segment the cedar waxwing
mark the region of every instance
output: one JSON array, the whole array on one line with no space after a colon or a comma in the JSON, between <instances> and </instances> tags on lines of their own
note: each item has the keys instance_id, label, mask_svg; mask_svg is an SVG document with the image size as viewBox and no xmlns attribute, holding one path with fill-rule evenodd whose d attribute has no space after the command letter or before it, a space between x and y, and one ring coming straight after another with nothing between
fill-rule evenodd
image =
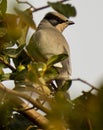
<instances>
[{"instance_id":1,"label":"cedar waxwing","mask_svg":"<svg viewBox=\"0 0 103 130\"><path fill-rule=\"evenodd\" d=\"M30 54L37 60L39 58L37 54L38 51L45 59L47 59L54 55L65 54L69 55L68 56L67 58L60 62L56 64L55 65L59 73L58 79L56 79L57 86L63 86L66 81L71 80L71 66L70 53L70 49L68 44L66 40L62 34L63 30L69 25L74 24L73 22L68 20L65 16L59 13L55 12L48 12L40 23L36 31L32 36L30 40L30 42L28 46L27 45L27 49L30 53L31 50L33 50ZM36 47L37 52L36 53L34 48L34 50L29 48L31 47L30 46L32 43L32 47L33 49L33 44L35 49Z\"/></svg>"}]
</instances>

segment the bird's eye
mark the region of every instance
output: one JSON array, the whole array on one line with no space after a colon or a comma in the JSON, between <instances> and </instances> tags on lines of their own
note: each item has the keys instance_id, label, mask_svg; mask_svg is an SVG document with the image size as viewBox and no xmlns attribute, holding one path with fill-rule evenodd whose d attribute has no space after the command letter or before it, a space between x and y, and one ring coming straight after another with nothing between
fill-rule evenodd
<instances>
[{"instance_id":1,"label":"bird's eye","mask_svg":"<svg viewBox=\"0 0 103 130\"><path fill-rule=\"evenodd\" d=\"M68 20L64 21L67 23L68 23Z\"/></svg>"}]
</instances>

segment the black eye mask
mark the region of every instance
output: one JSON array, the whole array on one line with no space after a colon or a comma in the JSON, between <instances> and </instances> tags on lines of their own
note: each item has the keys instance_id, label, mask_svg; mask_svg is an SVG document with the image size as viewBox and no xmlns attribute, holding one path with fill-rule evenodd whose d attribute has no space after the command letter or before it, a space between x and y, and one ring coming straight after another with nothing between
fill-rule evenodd
<instances>
[{"instance_id":1,"label":"black eye mask","mask_svg":"<svg viewBox=\"0 0 103 130\"><path fill-rule=\"evenodd\" d=\"M65 21L56 16L51 13L49 13L43 18L49 21L53 26L56 26L58 24L65 22Z\"/></svg>"}]
</instances>

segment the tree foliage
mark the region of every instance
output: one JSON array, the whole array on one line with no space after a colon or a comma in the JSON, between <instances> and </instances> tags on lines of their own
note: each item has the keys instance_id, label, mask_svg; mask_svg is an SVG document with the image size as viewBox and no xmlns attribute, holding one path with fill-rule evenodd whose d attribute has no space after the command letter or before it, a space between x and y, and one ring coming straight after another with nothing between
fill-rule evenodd
<instances>
[{"instance_id":1,"label":"tree foliage","mask_svg":"<svg viewBox=\"0 0 103 130\"><path fill-rule=\"evenodd\" d=\"M69 87L66 83L62 88L58 88L53 81L57 78L59 74L57 70L54 65L55 64L67 58L69 55L62 54L53 56L47 61L36 48L35 46L30 46L29 53L26 49L29 30L31 27L35 32L36 26L33 17L33 15L36 11L44 9L50 6L55 10L63 14L67 17L72 17L76 16L76 11L75 7L68 2L66 4L63 2L68 0L61 0L63 1L53 3L49 2L47 6L38 8L33 7L29 2L23 2L17 1L19 7L19 4L28 4L30 7L25 10L20 10L18 7L14 8L15 14L7 12L7 4L10 0L1 0L0 3L0 82L0 125L0 129L5 130L40 130L38 129L48 130L103 130L103 124L102 126L103 118L103 112L102 114L103 106L103 85L100 85L100 89L98 89L86 82L85 83L91 87L90 91L86 92L82 91L82 95L73 100L70 99L68 92ZM8 80L13 80L15 85L14 88L10 89L3 85L1 81L6 81ZM36 60L30 55L32 51L37 58L38 56L38 60ZM92 90L96 90L96 95L92 94ZM8 68L10 71L9 73L4 70ZM33 42L32 40L28 43Z\"/></svg>"}]
</instances>

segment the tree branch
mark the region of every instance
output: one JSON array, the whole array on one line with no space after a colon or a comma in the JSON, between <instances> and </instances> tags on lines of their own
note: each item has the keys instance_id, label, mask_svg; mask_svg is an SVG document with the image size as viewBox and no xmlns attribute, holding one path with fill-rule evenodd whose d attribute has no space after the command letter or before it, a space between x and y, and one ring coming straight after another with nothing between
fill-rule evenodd
<instances>
[{"instance_id":1,"label":"tree branch","mask_svg":"<svg viewBox=\"0 0 103 130\"><path fill-rule=\"evenodd\" d=\"M72 79L72 81L79 81L85 84L86 84L92 88L92 91L94 89L98 91L100 90L94 86L86 81L80 78L75 78L77 79Z\"/></svg>"},{"instance_id":2,"label":"tree branch","mask_svg":"<svg viewBox=\"0 0 103 130\"><path fill-rule=\"evenodd\" d=\"M30 106L25 103L24 101L17 97L11 95L10 97L9 95L10 100L15 104L16 104L19 110L19 108L23 110L18 112L22 114L25 116L29 119L31 120L29 121L31 121L36 125L41 128L47 128L49 123L50 122L46 119L48 118L46 118L37 112L36 110L32 109L26 111L22 111L29 108Z\"/></svg>"},{"instance_id":3,"label":"tree branch","mask_svg":"<svg viewBox=\"0 0 103 130\"><path fill-rule=\"evenodd\" d=\"M0 62L4 64L6 66L13 71L15 71L15 68L8 63L4 61L4 60L1 56L0 58Z\"/></svg>"},{"instance_id":4,"label":"tree branch","mask_svg":"<svg viewBox=\"0 0 103 130\"><path fill-rule=\"evenodd\" d=\"M34 106L46 113L49 113L50 111L50 110L41 105L41 104L26 94L18 92L14 90L11 90L7 88L1 83L0 84L0 89L3 91L8 93L8 94L20 97L28 101Z\"/></svg>"},{"instance_id":5,"label":"tree branch","mask_svg":"<svg viewBox=\"0 0 103 130\"><path fill-rule=\"evenodd\" d=\"M36 12L41 10L44 9L51 7L48 5L42 7L36 8L31 4L27 1L25 1L15 0L19 3L21 3L26 4L30 6L31 9L32 7L32 12ZM58 1L62 3L67 1L69 0L60 0L62 1Z\"/></svg>"},{"instance_id":6,"label":"tree branch","mask_svg":"<svg viewBox=\"0 0 103 130\"><path fill-rule=\"evenodd\" d=\"M28 95L20 93L21 92L17 92L13 90L11 90L7 88L1 83L0 84L0 89L8 94L9 95L7 95L9 99L10 97L10 99L17 107L18 108L14 110L17 111L25 116L36 125L40 128L47 130L54 130L54 129L56 130L57 125L53 124L44 116L43 116L34 109L29 109L30 107L28 104L18 97L21 97L27 100L33 104L34 102L35 104L35 106L45 111L45 108L36 102L35 103L35 99L33 102L33 99L28 96ZM63 128L65 127L63 127L62 130L67 130ZM25 97L26 95L27 97L27 98ZM40 108L41 106L43 108ZM29 98L31 99L28 99Z\"/></svg>"},{"instance_id":7,"label":"tree branch","mask_svg":"<svg viewBox=\"0 0 103 130\"><path fill-rule=\"evenodd\" d=\"M42 7L36 8L35 8L33 12L39 11L43 9L49 8L51 6L47 5ZM62 3L67 1L69 0L60 0L62 1L58 1Z\"/></svg>"}]
</instances>

